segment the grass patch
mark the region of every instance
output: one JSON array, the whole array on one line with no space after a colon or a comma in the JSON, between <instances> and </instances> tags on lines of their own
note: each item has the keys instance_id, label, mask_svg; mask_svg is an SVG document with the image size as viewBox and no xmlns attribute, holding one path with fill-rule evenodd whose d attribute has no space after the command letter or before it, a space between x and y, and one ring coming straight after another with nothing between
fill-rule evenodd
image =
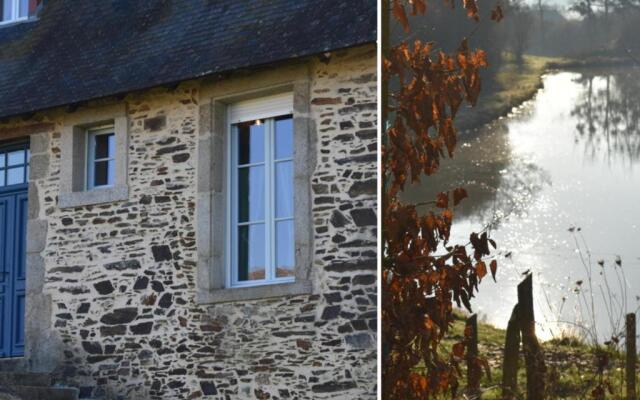
<instances>
[{"instance_id":1,"label":"grass patch","mask_svg":"<svg viewBox=\"0 0 640 400\"><path fill-rule=\"evenodd\" d=\"M545 383L547 388L547 399L582 399L591 397L591 391L598 383L597 370L597 355L598 349L574 337L564 337L542 343L547 371L547 378ZM501 399L502 363L504 341L506 332L491 325L478 322L479 348L480 356L488 360L491 376L484 375L481 384L483 399ZM606 399L622 399L626 398L624 387L624 354L612 351L608 353L609 362L604 371L603 377L609 382L612 391L607 393ZM466 315L457 311L455 321L443 343L444 355L448 355L454 343L459 342L463 338ZM523 358L521 357L518 378L519 391L524 399L526 396L526 377ZM464 375L460 388L466 387L466 380ZM462 374L466 374L466 368L462 367Z\"/></svg>"},{"instance_id":2,"label":"grass patch","mask_svg":"<svg viewBox=\"0 0 640 400\"><path fill-rule=\"evenodd\" d=\"M456 119L457 126L461 130L475 129L499 117L507 114L515 107L534 96L537 91L542 87L541 77L550 66L569 61L561 58L524 55L523 63L518 63L512 54L504 53L501 67L493 78L484 80L480 97L476 106L463 108Z\"/></svg>"}]
</instances>

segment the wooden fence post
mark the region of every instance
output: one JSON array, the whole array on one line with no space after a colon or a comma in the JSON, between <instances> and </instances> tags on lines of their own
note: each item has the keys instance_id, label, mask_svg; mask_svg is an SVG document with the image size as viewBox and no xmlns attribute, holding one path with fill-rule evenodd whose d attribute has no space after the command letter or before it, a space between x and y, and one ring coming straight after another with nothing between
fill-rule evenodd
<instances>
[{"instance_id":1,"label":"wooden fence post","mask_svg":"<svg viewBox=\"0 0 640 400\"><path fill-rule=\"evenodd\" d=\"M526 278L518 285L518 317L521 332L527 379L527 394L526 398L529 400L543 400L545 391L545 373L546 371L543 353L535 334L535 325L533 295L532 284L532 275L528 274Z\"/></svg>"},{"instance_id":2,"label":"wooden fence post","mask_svg":"<svg viewBox=\"0 0 640 400\"><path fill-rule=\"evenodd\" d=\"M502 379L502 398L505 400L511 400L516 398L517 390L517 379L519 364L519 355L521 335L518 319L518 304L516 304L513 310L507 327L504 352L503 365L502 370L503 374Z\"/></svg>"},{"instance_id":3,"label":"wooden fence post","mask_svg":"<svg viewBox=\"0 0 640 400\"><path fill-rule=\"evenodd\" d=\"M626 378L627 400L636 400L636 359L637 355L636 344L636 322L635 313L629 313L626 317Z\"/></svg>"},{"instance_id":4,"label":"wooden fence post","mask_svg":"<svg viewBox=\"0 0 640 400\"><path fill-rule=\"evenodd\" d=\"M514 307L507 328L503 364L502 397L505 400L515 399L517 395L517 378L519 358L520 343L521 339L525 361L527 384L526 396L527 400L543 400L545 393L545 381L546 369L543 352L535 334L535 325L532 280L532 275L528 274L524 280L518 285L518 302Z\"/></svg>"},{"instance_id":5,"label":"wooden fence post","mask_svg":"<svg viewBox=\"0 0 640 400\"><path fill-rule=\"evenodd\" d=\"M473 313L466 321L465 333L468 332L469 334L467 345L467 370L468 394L470 399L480 399L481 395L480 388L481 368L478 362L478 340L477 315Z\"/></svg>"}]
</instances>

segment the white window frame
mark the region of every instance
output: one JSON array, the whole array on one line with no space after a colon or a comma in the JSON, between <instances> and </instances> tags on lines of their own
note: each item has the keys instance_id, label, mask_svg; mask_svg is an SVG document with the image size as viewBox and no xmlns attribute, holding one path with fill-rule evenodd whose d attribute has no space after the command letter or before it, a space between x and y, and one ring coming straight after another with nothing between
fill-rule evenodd
<instances>
[{"instance_id":1,"label":"white window frame","mask_svg":"<svg viewBox=\"0 0 640 400\"><path fill-rule=\"evenodd\" d=\"M10 18L4 21L0 21L0 25L1 25L27 20L29 17L29 1L27 0L27 4L26 15L22 17L19 16L19 12L20 0L3 0L12 3L12 14ZM3 7L5 3L0 3Z\"/></svg>"},{"instance_id":2,"label":"white window frame","mask_svg":"<svg viewBox=\"0 0 640 400\"><path fill-rule=\"evenodd\" d=\"M96 137L104 135L112 135L114 138L114 143L116 138L115 132L115 128L112 124L104 126L87 129L87 154L86 152L87 166L85 180L86 190L96 190L108 188L112 188L115 183L115 171L112 181L105 185L94 185L95 177L95 163L103 161L112 161L115 170L115 166L117 149L114 145L114 154L109 154L109 157L96 159L95 156L95 149Z\"/></svg>"},{"instance_id":3,"label":"white window frame","mask_svg":"<svg viewBox=\"0 0 640 400\"><path fill-rule=\"evenodd\" d=\"M276 262L275 233L276 222L283 220L294 220L294 238L295 236L295 201L292 217L280 218L275 218L275 184L274 175L276 162L294 161L293 153L289 158L275 159L275 118L290 115L293 119L293 97L291 93L286 93L262 98L249 100L233 104L227 108L227 131L231 140L227 140L227 158L228 162L227 179L229 190L227 190L227 219L226 224L228 233L226 244L226 286L230 288L242 288L295 282L295 276L279 278L275 276ZM265 150L264 161L265 175L265 204L264 208L265 244L265 279L242 281L238 281L238 266L237 261L239 224L237 214L237 205L232 202L237 199L237 179L238 165L237 161L238 145L238 137L236 124L255 120L262 120L265 125ZM295 255L295 243L291 243L293 250ZM295 179L291 184L295 191ZM253 164L243 164L247 168ZM258 221L252 221L247 224L258 223ZM295 126L293 134L295 139ZM293 270L295 274L295 264Z\"/></svg>"}]
</instances>

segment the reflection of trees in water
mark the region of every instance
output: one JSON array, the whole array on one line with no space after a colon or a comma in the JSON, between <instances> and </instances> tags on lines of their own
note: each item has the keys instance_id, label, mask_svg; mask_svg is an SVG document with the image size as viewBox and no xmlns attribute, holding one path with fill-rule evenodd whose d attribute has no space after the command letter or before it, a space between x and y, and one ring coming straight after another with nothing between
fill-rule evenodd
<instances>
[{"instance_id":1,"label":"reflection of trees in water","mask_svg":"<svg viewBox=\"0 0 640 400\"><path fill-rule=\"evenodd\" d=\"M619 162L631 166L637 162L640 156L640 84L638 71L622 73L608 73L602 74L584 73L575 81L583 86L583 93L572 111L571 115L577 119L576 128L576 141L584 143L584 150L586 155L593 160L603 157L608 164Z\"/></svg>"},{"instance_id":2,"label":"reflection of trees in water","mask_svg":"<svg viewBox=\"0 0 640 400\"><path fill-rule=\"evenodd\" d=\"M551 180L550 175L536 164L530 163L516 157L504 172L496 193L491 210L484 210L484 216L482 212L475 215L482 220L485 221L495 217L499 223L501 219L506 218L510 215L522 216L529 209L531 204L534 200L536 194L540 192L545 185L551 185Z\"/></svg>"},{"instance_id":3,"label":"reflection of trees in water","mask_svg":"<svg viewBox=\"0 0 640 400\"><path fill-rule=\"evenodd\" d=\"M508 127L501 121L488 126L476 137L463 139L454 158L443 161L440 172L425 179L422 184L408 187L403 197L404 201L421 202L434 199L437 193L459 187L466 188L470 197L462 201L455 209L455 219L458 221L470 219L481 224L513 214L519 215L528 208L535 196L550 179L547 173L538 166L513 156L508 137Z\"/></svg>"}]
</instances>

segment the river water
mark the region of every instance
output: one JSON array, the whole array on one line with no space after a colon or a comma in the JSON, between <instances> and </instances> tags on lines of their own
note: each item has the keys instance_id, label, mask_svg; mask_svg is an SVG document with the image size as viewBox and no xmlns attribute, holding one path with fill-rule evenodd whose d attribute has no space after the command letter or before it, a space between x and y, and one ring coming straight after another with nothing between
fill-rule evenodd
<instances>
[{"instance_id":1,"label":"river water","mask_svg":"<svg viewBox=\"0 0 640 400\"><path fill-rule=\"evenodd\" d=\"M499 266L496 284L487 276L480 285L480 292L472 304L482 319L499 327L506 327L513 307L517 301L517 286L528 269L533 273L537 332L543 340L569 332L602 342L623 328L623 313L638 311L640 290L640 70L631 67L607 70L581 70L577 72L556 72L543 76L544 86L533 99L513 111L510 115L471 133L463 134L454 159L444 161L440 172L419 185L408 188L403 199L415 202L433 199L437 192L461 186L467 189L470 197L455 209L452 243L466 243L469 233L492 224L491 236L498 244L497 254Z\"/></svg>"}]
</instances>

